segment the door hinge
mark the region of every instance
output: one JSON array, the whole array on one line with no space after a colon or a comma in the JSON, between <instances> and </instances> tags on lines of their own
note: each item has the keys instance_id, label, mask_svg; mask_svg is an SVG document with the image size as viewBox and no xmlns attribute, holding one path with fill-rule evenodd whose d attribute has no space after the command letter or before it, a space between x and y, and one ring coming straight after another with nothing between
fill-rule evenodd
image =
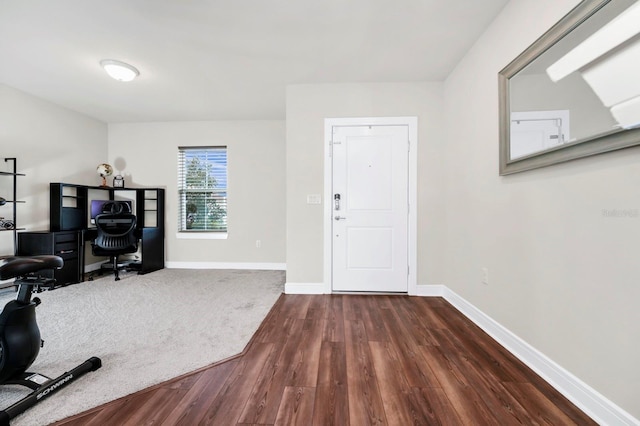
<instances>
[{"instance_id":1,"label":"door hinge","mask_svg":"<svg viewBox=\"0 0 640 426\"><path fill-rule=\"evenodd\" d=\"M331 138L333 139L330 142L330 151L329 156L332 157L333 153L333 147L336 145L341 145L343 141L335 139Z\"/></svg>"},{"instance_id":2,"label":"door hinge","mask_svg":"<svg viewBox=\"0 0 640 426\"><path fill-rule=\"evenodd\" d=\"M409 277L410 273L410 265L408 265L407 268L407 274Z\"/></svg>"}]
</instances>

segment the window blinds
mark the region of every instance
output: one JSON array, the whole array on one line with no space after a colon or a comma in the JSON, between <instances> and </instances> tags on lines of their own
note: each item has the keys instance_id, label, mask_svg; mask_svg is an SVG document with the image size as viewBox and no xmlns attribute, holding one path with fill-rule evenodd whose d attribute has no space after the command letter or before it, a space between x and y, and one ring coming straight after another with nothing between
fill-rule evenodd
<instances>
[{"instance_id":1,"label":"window blinds","mask_svg":"<svg viewBox=\"0 0 640 426\"><path fill-rule=\"evenodd\" d=\"M178 158L178 182L180 207L178 228L180 232L223 232L227 230L227 147L180 147Z\"/></svg>"}]
</instances>

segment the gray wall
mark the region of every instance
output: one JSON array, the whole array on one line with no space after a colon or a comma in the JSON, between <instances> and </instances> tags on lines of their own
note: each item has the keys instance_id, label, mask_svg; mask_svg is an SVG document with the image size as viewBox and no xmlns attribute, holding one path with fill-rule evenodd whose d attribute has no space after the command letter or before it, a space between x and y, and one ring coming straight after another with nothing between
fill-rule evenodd
<instances>
[{"instance_id":1,"label":"gray wall","mask_svg":"<svg viewBox=\"0 0 640 426\"><path fill-rule=\"evenodd\" d=\"M68 182L95 185L100 181L95 169L98 164L107 160L107 126L103 123L4 85L0 83L0 153L3 157L16 157L19 171L27 176L19 177L17 189L19 199L26 203L17 205L19 226L31 230L47 230L49 226L49 182ZM12 233L3 231L0 235L0 254L13 254ZM9 198L12 190L10 178L1 178L0 183L0 197ZM9 216L10 206L0 206L0 216ZM6 170L4 160L0 170Z\"/></svg>"},{"instance_id":2,"label":"gray wall","mask_svg":"<svg viewBox=\"0 0 640 426\"><path fill-rule=\"evenodd\" d=\"M418 284L442 284L442 253L440 246L444 222L442 172L440 154L444 146L442 120L442 83L382 83L378 84L335 84L290 86L287 90L287 143L286 150L287 172L287 283L314 284L324 283L328 278L323 276L323 205L309 205L306 201L307 194L324 194L324 119L338 117L418 116Z\"/></svg>"},{"instance_id":3,"label":"gray wall","mask_svg":"<svg viewBox=\"0 0 640 426\"><path fill-rule=\"evenodd\" d=\"M640 308L640 261L640 150L635 148L505 177L498 176L498 108L497 73L516 56L574 6L578 1L559 0L512 0L445 82L445 107L446 143L441 154L445 160L446 232L441 242L446 255L444 284L634 416L640 419L640 369L637 364L640 357ZM481 267L489 268L489 286L481 284Z\"/></svg>"},{"instance_id":4,"label":"gray wall","mask_svg":"<svg viewBox=\"0 0 640 426\"><path fill-rule=\"evenodd\" d=\"M207 122L130 123L109 125L109 161L125 179L126 185L160 187L166 188L166 259L168 267L196 267L224 263L260 264L267 263L284 265L285 259L285 126L283 121L229 121ZM178 146L228 146L228 239L210 240L177 238L178 210L177 177ZM261 240L261 248L256 248L256 240Z\"/></svg>"}]
</instances>

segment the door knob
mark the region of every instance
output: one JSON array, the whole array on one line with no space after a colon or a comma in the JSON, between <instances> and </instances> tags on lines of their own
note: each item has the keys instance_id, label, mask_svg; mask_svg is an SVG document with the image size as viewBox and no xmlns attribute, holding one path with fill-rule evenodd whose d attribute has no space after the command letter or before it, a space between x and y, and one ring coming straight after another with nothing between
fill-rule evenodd
<instances>
[{"instance_id":1,"label":"door knob","mask_svg":"<svg viewBox=\"0 0 640 426\"><path fill-rule=\"evenodd\" d=\"M336 221L348 219L346 217L336 216L334 218Z\"/></svg>"}]
</instances>

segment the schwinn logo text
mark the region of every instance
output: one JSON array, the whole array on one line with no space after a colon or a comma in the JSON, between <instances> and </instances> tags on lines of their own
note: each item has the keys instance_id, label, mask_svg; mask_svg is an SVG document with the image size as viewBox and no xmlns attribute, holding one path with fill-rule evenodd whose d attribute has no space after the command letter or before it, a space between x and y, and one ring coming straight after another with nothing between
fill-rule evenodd
<instances>
[{"instance_id":1,"label":"schwinn logo text","mask_svg":"<svg viewBox=\"0 0 640 426\"><path fill-rule=\"evenodd\" d=\"M73 379L73 374L69 374L69 375L65 377L56 383L50 386L41 392L37 394L36 399L38 400L46 396L51 392L55 391L56 389L72 379Z\"/></svg>"}]
</instances>

